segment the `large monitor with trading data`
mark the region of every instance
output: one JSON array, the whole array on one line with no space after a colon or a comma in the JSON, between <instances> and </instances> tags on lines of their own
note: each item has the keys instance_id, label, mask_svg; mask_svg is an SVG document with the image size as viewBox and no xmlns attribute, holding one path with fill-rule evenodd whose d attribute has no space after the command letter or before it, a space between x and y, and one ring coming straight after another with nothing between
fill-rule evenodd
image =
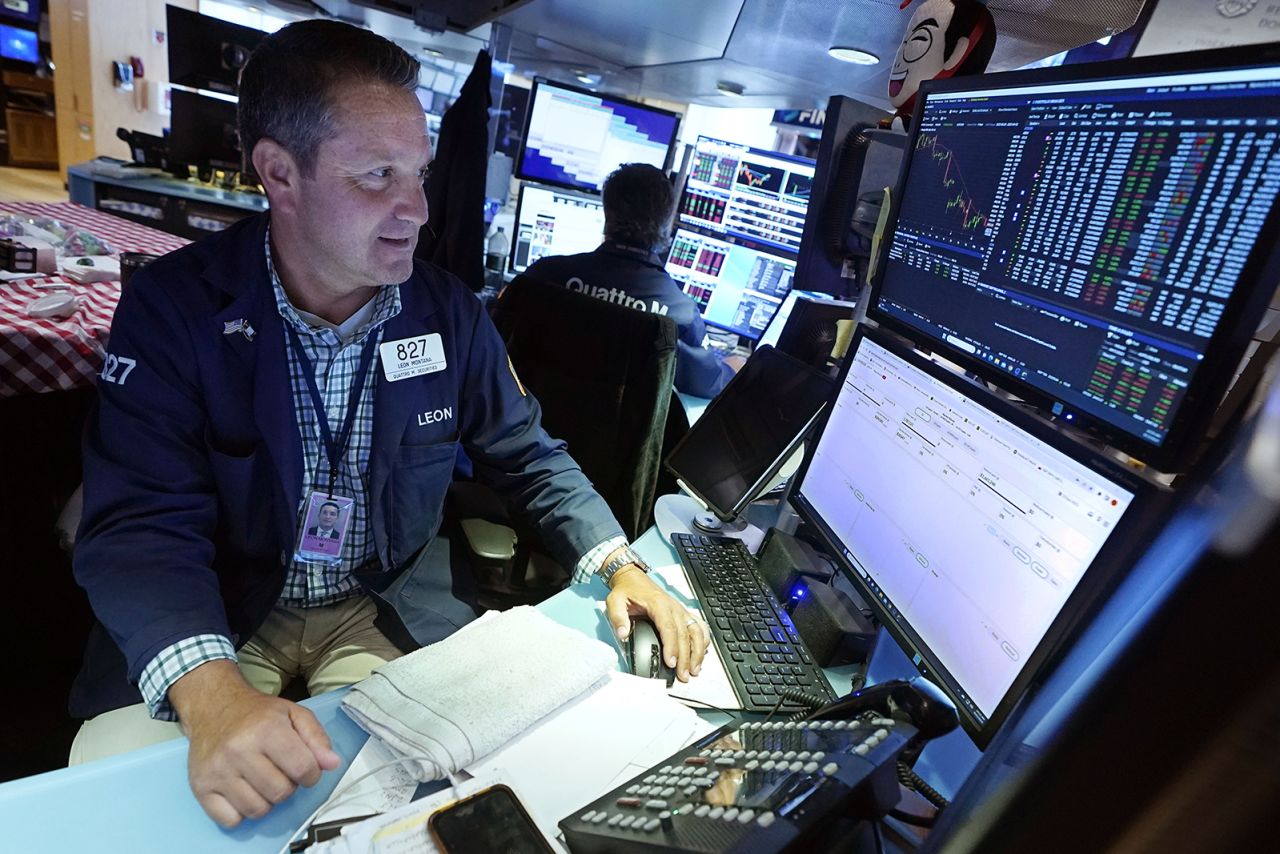
<instances>
[{"instance_id":1,"label":"large monitor with trading data","mask_svg":"<svg viewBox=\"0 0 1280 854\"><path fill-rule=\"evenodd\" d=\"M522 179L573 189L599 192L607 175L623 163L647 163L661 169L667 166L677 135L679 117L677 113L563 84L538 79L533 86L522 145L515 167L515 175Z\"/></svg>"},{"instance_id":2,"label":"large monitor with trading data","mask_svg":"<svg viewBox=\"0 0 1280 854\"><path fill-rule=\"evenodd\" d=\"M604 217L601 200L596 196L522 183L518 196L513 238L509 258L509 270L519 273L544 256L566 255L588 252L598 247L602 240Z\"/></svg>"},{"instance_id":3,"label":"large monitor with trading data","mask_svg":"<svg viewBox=\"0 0 1280 854\"><path fill-rule=\"evenodd\" d=\"M697 304L706 323L756 342L764 333L792 286L814 170L814 161L700 136L692 153L686 181L677 206L677 228L666 266L667 272Z\"/></svg>"},{"instance_id":4,"label":"large monitor with trading data","mask_svg":"<svg viewBox=\"0 0 1280 854\"><path fill-rule=\"evenodd\" d=\"M1280 49L1256 46L924 84L909 140L888 249L876 280L871 314L990 380L1165 470L1184 470L1280 277L1276 197L1280 190Z\"/></svg>"},{"instance_id":5,"label":"large monitor with trading data","mask_svg":"<svg viewBox=\"0 0 1280 854\"><path fill-rule=\"evenodd\" d=\"M835 394L799 474L792 501L802 518L811 523L908 657L953 699L964 727L981 749L1073 626L1118 578L1152 502L1150 491L1132 475L969 380L895 344L887 333L863 327L858 329Z\"/></svg>"},{"instance_id":6,"label":"large monitor with trading data","mask_svg":"<svg viewBox=\"0 0 1280 854\"><path fill-rule=\"evenodd\" d=\"M762 335L793 285L796 264L794 255L767 251L745 243L735 242L683 227L676 229L665 267L667 272L693 300L707 324L733 332L754 341Z\"/></svg>"},{"instance_id":7,"label":"large monitor with trading data","mask_svg":"<svg viewBox=\"0 0 1280 854\"><path fill-rule=\"evenodd\" d=\"M752 241L761 246L795 254L799 251L815 168L815 160L748 147L699 135L694 148L685 185L678 204L678 219L681 224L715 234Z\"/></svg>"}]
</instances>

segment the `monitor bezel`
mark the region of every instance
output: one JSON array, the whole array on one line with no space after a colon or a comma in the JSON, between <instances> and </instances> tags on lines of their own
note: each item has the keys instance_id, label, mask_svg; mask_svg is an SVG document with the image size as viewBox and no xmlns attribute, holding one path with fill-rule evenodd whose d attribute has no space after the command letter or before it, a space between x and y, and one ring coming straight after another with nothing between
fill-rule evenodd
<instances>
[{"instance_id":1,"label":"monitor bezel","mask_svg":"<svg viewBox=\"0 0 1280 854\"><path fill-rule=\"evenodd\" d=\"M1057 417L1100 438L1112 446L1164 472L1186 471L1194 464L1198 446L1271 299L1272 291L1261 285L1235 288L1163 441L1157 446L1105 419L1056 396L1052 392L1010 375L884 310L880 304L889 263L887 254L896 231L904 185L910 172L912 157L904 156L895 186L889 214L880 247L881 257L871 281L871 292L867 315L881 325L939 353L978 376L1042 409L1047 417ZM1082 64L926 82L921 85L905 150L913 151L926 103L931 95L969 90L986 90L1098 79L1113 80L1162 73L1186 73L1232 67L1280 66L1280 42L1268 44ZM1240 283L1280 281L1280 198L1276 198L1238 279Z\"/></svg>"},{"instance_id":2,"label":"monitor bezel","mask_svg":"<svg viewBox=\"0 0 1280 854\"><path fill-rule=\"evenodd\" d=\"M680 452L690 436L706 418L706 424L713 423L719 409L725 406L725 390L712 399L702 414L664 458L663 465L698 501L723 522L733 521L758 497L761 490L778 472L810 433L827 408L838 386L833 383L830 388L827 400L796 435L765 469L759 478L740 496L733 506L727 509L719 506L706 496L697 484L690 482L683 473L671 464L671 460ZM784 366L798 371L802 370L829 381L831 376L766 344L753 352L750 358L779 359L793 364ZM726 387L726 392L742 372L738 371Z\"/></svg>"},{"instance_id":3,"label":"monitor bezel","mask_svg":"<svg viewBox=\"0 0 1280 854\"><path fill-rule=\"evenodd\" d=\"M962 727L979 749L985 748L1020 701L1048 674L1050 664L1065 651L1066 643L1123 577L1143 548L1139 535L1159 519L1167 503L1164 492L1106 456L1071 439L1048 424L984 388L908 348L887 330L875 329L864 323L857 326L847 356L843 362L831 397L810 437L802 464L793 477L789 498L793 510L823 540L825 553L835 560L840 571L872 608L878 621L922 674L939 686L954 702ZM959 685L918 636L909 635L893 616L886 603L863 580L820 517L803 496L801 487L809 472L820 437L864 340L870 340L933 378L962 393L1004 420L1135 494L1114 529L1018 674L985 722L975 717L959 700Z\"/></svg>"},{"instance_id":4,"label":"monitor bezel","mask_svg":"<svg viewBox=\"0 0 1280 854\"><path fill-rule=\"evenodd\" d=\"M531 186L538 189L544 189L550 192L574 196L600 204L603 214L603 207L599 195L576 190L572 190L557 186L540 182L522 180L518 188L516 205L512 222L506 266L508 272L518 275L522 274L525 270L515 270L514 259L517 248L517 237L521 214L524 203L526 187ZM600 239L603 243L603 232ZM525 271L532 264L526 266Z\"/></svg>"},{"instance_id":5,"label":"monitor bezel","mask_svg":"<svg viewBox=\"0 0 1280 854\"><path fill-rule=\"evenodd\" d=\"M681 114L675 111L657 107L634 100L603 93L542 77L534 77L525 113L519 150L514 165L513 174L522 181L595 195L602 195L603 179L600 187L556 181L540 175L530 175L525 172L525 161L530 129L538 103L540 87L545 85L602 99L673 118L675 122L662 164L658 168L665 172L669 170L674 150L679 138Z\"/></svg>"}]
</instances>

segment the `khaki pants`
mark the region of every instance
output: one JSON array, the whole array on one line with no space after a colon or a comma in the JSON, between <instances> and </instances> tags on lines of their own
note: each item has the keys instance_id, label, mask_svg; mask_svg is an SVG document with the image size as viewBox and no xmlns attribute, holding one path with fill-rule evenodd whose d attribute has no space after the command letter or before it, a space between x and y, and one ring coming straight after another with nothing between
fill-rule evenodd
<instances>
[{"instance_id":1,"label":"khaki pants","mask_svg":"<svg viewBox=\"0 0 1280 854\"><path fill-rule=\"evenodd\" d=\"M402 654L373 624L375 607L369 598L361 596L332 605L305 609L278 605L253 637L237 652L239 668L248 683L267 694L278 695L293 677L304 677L310 694L316 695L363 680L377 666ZM144 702L101 714L83 723L70 750L69 765L75 765L183 736L179 723L152 719Z\"/></svg>"}]
</instances>

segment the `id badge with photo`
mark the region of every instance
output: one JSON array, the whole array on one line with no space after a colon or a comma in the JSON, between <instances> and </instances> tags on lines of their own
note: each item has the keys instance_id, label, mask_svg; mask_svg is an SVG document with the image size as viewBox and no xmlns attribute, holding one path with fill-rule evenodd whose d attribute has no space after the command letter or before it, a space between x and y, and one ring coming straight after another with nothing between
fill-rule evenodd
<instances>
[{"instance_id":1,"label":"id badge with photo","mask_svg":"<svg viewBox=\"0 0 1280 854\"><path fill-rule=\"evenodd\" d=\"M299 529L299 539L295 554L296 559L307 562L336 563L340 562L344 544L349 530L353 513L354 499L321 491L312 491L307 500L302 523Z\"/></svg>"}]
</instances>

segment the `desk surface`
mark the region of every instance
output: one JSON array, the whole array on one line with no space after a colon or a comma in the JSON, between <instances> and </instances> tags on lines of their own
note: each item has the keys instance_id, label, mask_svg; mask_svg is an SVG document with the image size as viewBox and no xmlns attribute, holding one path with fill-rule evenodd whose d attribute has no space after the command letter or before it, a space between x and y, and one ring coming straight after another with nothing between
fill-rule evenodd
<instances>
[{"instance_id":1,"label":"desk surface","mask_svg":"<svg viewBox=\"0 0 1280 854\"><path fill-rule=\"evenodd\" d=\"M39 275L0 284L0 397L68 390L93 384L102 367L111 321L120 296L120 283L114 280L81 285L59 275ZM91 233L107 241L113 250L164 254L190 242L185 239L70 202L53 203L0 203L0 216L13 215L25 218L48 218ZM42 319L27 317L26 306L33 300L51 293L51 286L77 295L81 305L71 317Z\"/></svg>"},{"instance_id":2,"label":"desk surface","mask_svg":"<svg viewBox=\"0 0 1280 854\"><path fill-rule=\"evenodd\" d=\"M97 183L177 197L193 201L214 203L256 212L268 209L267 197L256 192L231 191L203 185L173 177L152 175L124 178L95 171L93 161L69 166L67 171L71 179L77 178ZM77 201L85 201L77 197Z\"/></svg>"},{"instance_id":3,"label":"desk surface","mask_svg":"<svg viewBox=\"0 0 1280 854\"><path fill-rule=\"evenodd\" d=\"M246 822L233 831L223 831L206 817L191 793L186 778L187 740L179 739L77 767L62 769L0 785L0 835L5 851L94 852L222 852L233 846L244 851L276 852L332 791L349 763L368 738L340 709L341 690L305 701L323 724L344 764L326 775L315 788L302 790L262 820ZM611 644L610 630L596 603L604 598L605 588L599 580L558 593L538 607L552 618ZM674 554L653 529L634 544L641 555L652 564L672 563Z\"/></svg>"}]
</instances>

